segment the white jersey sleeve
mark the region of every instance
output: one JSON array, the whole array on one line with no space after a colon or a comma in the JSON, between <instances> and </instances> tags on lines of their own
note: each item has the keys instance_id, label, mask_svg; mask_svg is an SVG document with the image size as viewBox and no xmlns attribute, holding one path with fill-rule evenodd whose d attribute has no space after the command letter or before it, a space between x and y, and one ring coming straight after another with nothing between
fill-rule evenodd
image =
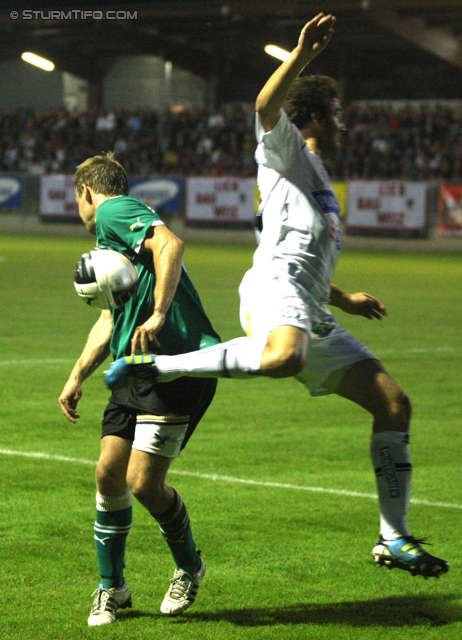
<instances>
[{"instance_id":1,"label":"white jersey sleeve","mask_svg":"<svg viewBox=\"0 0 462 640\"><path fill-rule=\"evenodd\" d=\"M275 170L283 176L290 178L293 183L302 188L304 170L306 170L306 143L301 133L294 125L290 123L284 110L281 109L279 120L273 129L266 132L258 116L256 118L256 134L258 145L255 156L258 165Z\"/></svg>"}]
</instances>

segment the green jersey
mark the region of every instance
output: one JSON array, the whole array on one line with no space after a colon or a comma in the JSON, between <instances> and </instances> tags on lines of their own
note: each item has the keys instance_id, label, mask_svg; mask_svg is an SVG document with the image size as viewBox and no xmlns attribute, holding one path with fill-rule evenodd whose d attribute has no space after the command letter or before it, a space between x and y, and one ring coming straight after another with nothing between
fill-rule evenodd
<instances>
[{"instance_id":1,"label":"green jersey","mask_svg":"<svg viewBox=\"0 0 462 640\"><path fill-rule=\"evenodd\" d=\"M147 233L151 227L163 224L155 211L137 199L129 196L117 196L104 201L96 210L96 224L97 246L113 249L121 252L131 259L137 267L139 280L136 292L121 308L113 311L114 329L111 341L111 353L117 358L130 354L130 342L136 328L145 322L153 314L154 300L154 290L156 281L152 253L141 249ZM204 310L197 292L183 267L175 295L166 316L165 323L158 335L161 354L172 355L201 349L221 342L220 338L213 328Z\"/></svg>"}]
</instances>

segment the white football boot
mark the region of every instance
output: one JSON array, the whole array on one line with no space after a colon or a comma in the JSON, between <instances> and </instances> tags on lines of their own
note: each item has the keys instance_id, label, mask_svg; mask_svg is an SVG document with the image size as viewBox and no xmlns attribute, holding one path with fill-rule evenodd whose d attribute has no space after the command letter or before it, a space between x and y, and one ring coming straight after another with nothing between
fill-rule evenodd
<instances>
[{"instance_id":1,"label":"white football boot","mask_svg":"<svg viewBox=\"0 0 462 640\"><path fill-rule=\"evenodd\" d=\"M105 588L99 587L92 595L94 598L88 621L88 626L100 626L112 623L116 621L116 613L118 608L126 608L132 606L132 601L130 589L125 583L121 588Z\"/></svg>"},{"instance_id":2,"label":"white football boot","mask_svg":"<svg viewBox=\"0 0 462 640\"><path fill-rule=\"evenodd\" d=\"M170 586L160 607L160 611L165 615L174 616L180 614L193 604L196 598L200 583L204 576L206 569L205 562L200 558L201 564L197 572L193 575L181 570L175 569L173 577L170 581Z\"/></svg>"}]
</instances>

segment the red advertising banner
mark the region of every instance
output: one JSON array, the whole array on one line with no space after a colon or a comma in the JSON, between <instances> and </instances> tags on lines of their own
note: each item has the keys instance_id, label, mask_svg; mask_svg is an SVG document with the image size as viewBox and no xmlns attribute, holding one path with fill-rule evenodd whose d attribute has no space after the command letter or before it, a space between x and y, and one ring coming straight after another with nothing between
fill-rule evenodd
<instances>
[{"instance_id":1,"label":"red advertising banner","mask_svg":"<svg viewBox=\"0 0 462 640\"><path fill-rule=\"evenodd\" d=\"M462 185L442 185L440 191L440 197L437 224L437 232L439 236L462 236Z\"/></svg>"}]
</instances>

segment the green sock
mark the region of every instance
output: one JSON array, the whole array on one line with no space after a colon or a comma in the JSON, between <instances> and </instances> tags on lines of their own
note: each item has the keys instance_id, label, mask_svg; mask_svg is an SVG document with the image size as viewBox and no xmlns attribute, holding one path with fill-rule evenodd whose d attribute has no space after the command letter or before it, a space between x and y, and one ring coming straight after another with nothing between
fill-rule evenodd
<instances>
[{"instance_id":1,"label":"green sock","mask_svg":"<svg viewBox=\"0 0 462 640\"><path fill-rule=\"evenodd\" d=\"M110 497L97 493L97 501L96 520L94 524L94 535L99 572L101 579L101 586L105 588L117 588L123 586L124 582L125 552L126 540L131 527L132 519L131 492L128 491L124 496Z\"/></svg>"},{"instance_id":2,"label":"green sock","mask_svg":"<svg viewBox=\"0 0 462 640\"><path fill-rule=\"evenodd\" d=\"M159 525L160 530L169 547L177 567L191 574L197 572L200 567L200 560L192 534L188 512L179 494L175 490L175 501L172 507L165 513L160 516L154 516Z\"/></svg>"}]
</instances>

